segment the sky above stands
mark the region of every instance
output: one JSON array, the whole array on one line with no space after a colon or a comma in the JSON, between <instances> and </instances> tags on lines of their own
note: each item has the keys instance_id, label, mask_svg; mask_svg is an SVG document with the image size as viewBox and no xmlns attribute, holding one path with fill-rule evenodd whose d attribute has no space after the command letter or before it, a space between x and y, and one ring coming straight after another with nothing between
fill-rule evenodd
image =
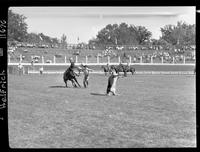
<instances>
[{"instance_id":1,"label":"sky above stands","mask_svg":"<svg viewBox=\"0 0 200 152\"><path fill-rule=\"evenodd\" d=\"M161 35L160 28L168 24L176 25L177 21L184 21L188 24L195 24L196 20L196 7L174 7L9 7L14 12L23 15L27 17L26 22L28 25L28 32L42 33L51 37L57 37L59 40L64 33L67 37L67 43L77 43L79 38L79 42L85 42L87 43L89 39L95 38L99 31L103 28L108 24L119 24L123 22L127 23L128 25L132 24L136 26L145 26L148 30L152 32L152 38L158 39Z\"/></svg>"}]
</instances>

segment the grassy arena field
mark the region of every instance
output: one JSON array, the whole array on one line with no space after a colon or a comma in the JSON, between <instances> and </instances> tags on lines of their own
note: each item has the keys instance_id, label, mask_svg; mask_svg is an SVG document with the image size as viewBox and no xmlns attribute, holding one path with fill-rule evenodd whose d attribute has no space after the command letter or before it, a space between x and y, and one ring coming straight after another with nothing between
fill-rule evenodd
<instances>
[{"instance_id":1,"label":"grassy arena field","mask_svg":"<svg viewBox=\"0 0 200 152\"><path fill-rule=\"evenodd\" d=\"M31 75L8 75L8 113L9 143L11 148L106 148L111 147L115 148L126 147L132 148L157 147L196 147L196 102L195 79L195 75L128 75L128 77L119 79L117 91L120 95L118 96L104 96L108 77L100 74L90 74L89 88L65 88L61 74L43 75L33 74ZM83 76L79 76L78 81L82 84Z\"/></svg>"}]
</instances>

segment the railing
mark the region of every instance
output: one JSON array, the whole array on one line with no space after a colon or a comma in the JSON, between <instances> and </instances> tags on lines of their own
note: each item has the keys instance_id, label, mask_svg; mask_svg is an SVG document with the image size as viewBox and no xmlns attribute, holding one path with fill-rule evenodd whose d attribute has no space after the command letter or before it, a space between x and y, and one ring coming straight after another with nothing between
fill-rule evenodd
<instances>
[{"instance_id":1,"label":"railing","mask_svg":"<svg viewBox=\"0 0 200 152\"><path fill-rule=\"evenodd\" d=\"M141 55L139 62L132 62L132 60L131 56L129 56L128 61L129 64L132 65L195 65L195 63L186 63L186 60L184 56L183 58L183 62L181 63L176 63L174 56L173 59L172 63L164 63L164 60L162 56L161 59L161 63L154 63L153 57L151 57L150 63L145 63L143 62L143 58ZM107 56L107 62L100 62L99 57L98 55L96 58L96 62L91 63L91 62L88 61L88 56L85 56L85 60L84 64L89 65L108 65L106 64L113 65L119 65L117 64L121 63L121 59L119 55L118 58L118 62L111 62L110 58L111 57ZM67 59L65 55L64 62L62 63L56 63L56 58L54 55L53 59L53 63L46 63L44 62L44 58L42 55L42 62L40 63L32 63L35 65L44 65L42 66L55 65L57 66L62 65L70 65L70 63L67 63ZM8 56L8 65L18 65L19 63L19 62L23 65L32 65L31 63L27 63L23 62L22 57L22 55L20 55L20 61L15 63L10 62L10 56ZM81 62L78 61L78 56L76 56L75 59L76 64L79 65L84 62L79 63ZM123 64L127 64L127 62L126 63Z\"/></svg>"},{"instance_id":2,"label":"railing","mask_svg":"<svg viewBox=\"0 0 200 152\"><path fill-rule=\"evenodd\" d=\"M169 65L173 66L174 65L178 65L183 66L181 65L195 66L195 63L183 63L185 64L181 63L131 63L128 65ZM67 65L67 66L71 64L69 63L34 63L34 66L52 66L52 65L56 66ZM86 65L107 65L108 63L83 63ZM8 63L8 65L19 65L19 63ZM30 65L30 66L33 64L29 63L20 63L23 65ZM109 63L110 66L111 65L119 65L119 63ZM82 63L76 63L76 65L80 65ZM127 63L123 63L121 64L125 64Z\"/></svg>"}]
</instances>

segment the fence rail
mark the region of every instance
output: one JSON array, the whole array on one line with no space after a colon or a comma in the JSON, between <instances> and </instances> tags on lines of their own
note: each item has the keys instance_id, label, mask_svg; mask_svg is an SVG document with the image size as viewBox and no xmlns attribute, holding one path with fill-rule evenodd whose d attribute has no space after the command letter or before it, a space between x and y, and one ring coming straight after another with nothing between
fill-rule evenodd
<instances>
[{"instance_id":1,"label":"fence rail","mask_svg":"<svg viewBox=\"0 0 200 152\"><path fill-rule=\"evenodd\" d=\"M144 59L141 55L140 58L139 62L133 61L131 56L130 55L128 59L126 59L126 62L122 60L120 56L118 57L117 61L115 61L111 62L111 60L110 56L108 56L105 58L106 60L102 62L100 62L100 60L99 56L97 56L94 62L89 61L89 60L88 56L85 56L85 61L81 62L78 57L79 56L75 56L75 61L77 65L83 63L87 65L106 65L108 62L111 65L116 65L122 62L126 64L127 63L129 63L131 65L195 65L195 59L193 63L187 63L186 61L186 57L183 58L182 62L177 62L175 57L173 57L173 60L169 62L165 62L163 57L161 57L161 62L156 62L152 56L150 62L145 62L143 61ZM56 56L53 56L53 62L47 63L44 60L44 56L41 57L41 62L34 63L34 65L42 65L46 66L51 65L68 65L71 63L67 62L67 58L66 55L63 62L56 62ZM18 61L24 65L30 65L31 63L23 62L22 55L20 55L20 60ZM8 56L8 65L15 65L19 63L11 62L10 57L11 56Z\"/></svg>"},{"instance_id":2,"label":"fence rail","mask_svg":"<svg viewBox=\"0 0 200 152\"><path fill-rule=\"evenodd\" d=\"M174 66L172 65L188 66L195 66L195 63L130 63L130 65L170 65ZM67 64L67 66L71 64L69 63L34 63L34 66L53 66L51 65L56 66L64 66L62 65L66 66ZM107 62L105 63L84 63L86 65L105 65L109 64ZM117 62L113 63L109 63L110 66L111 65L119 65L119 63ZM30 66L33 64L29 63L25 63L21 62L22 65L30 65ZM19 63L8 63L8 65L19 65ZM76 65L81 65L82 63L76 63ZM121 63L124 64L128 64L126 63Z\"/></svg>"},{"instance_id":3,"label":"fence rail","mask_svg":"<svg viewBox=\"0 0 200 152\"><path fill-rule=\"evenodd\" d=\"M138 75L142 74L155 75L194 75L194 72L192 71L137 71L134 73ZM47 74L63 74L64 71L45 71L42 73ZM93 71L90 73L95 74L104 74L104 72L102 71ZM38 74L41 72L37 71L29 71L29 74ZM121 71L120 73L122 73ZM128 74L130 74L129 72Z\"/></svg>"}]
</instances>

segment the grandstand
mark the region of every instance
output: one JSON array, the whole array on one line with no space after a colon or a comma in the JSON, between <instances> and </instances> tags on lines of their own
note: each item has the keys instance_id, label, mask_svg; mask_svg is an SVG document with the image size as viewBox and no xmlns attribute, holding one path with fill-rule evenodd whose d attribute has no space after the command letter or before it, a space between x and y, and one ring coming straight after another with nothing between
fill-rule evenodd
<instances>
[{"instance_id":1,"label":"grandstand","mask_svg":"<svg viewBox=\"0 0 200 152\"><path fill-rule=\"evenodd\" d=\"M164 50L163 47L159 46L145 47L147 46L109 46L105 49L101 49L77 48L72 49L66 48L53 48L45 47L47 48L33 47L25 46L23 47L15 46L14 49L9 47L8 50L13 50L8 52L8 67L12 67L12 68L17 66L19 62L28 67L29 72L33 63L37 72L40 66L44 66L44 71L48 70L52 71L60 70L60 72L66 69L69 64L68 58L72 56L75 60L77 64L85 63L93 67L97 71L101 71L101 66L99 65L104 65L108 63L113 64L118 64L121 62L125 64L129 63L138 67L135 69L138 71L144 70L145 71L167 71L166 69L161 69L164 67L160 65L168 65L168 71L172 69L170 65L174 65L173 71L180 71L180 69L184 71L193 71L195 63L195 48L185 48L177 50L175 49L168 49ZM156 66L156 68L149 68L151 64L151 67ZM186 68L179 68L183 66ZM144 69L144 65L147 66ZM160 66L158 69L158 65Z\"/></svg>"}]
</instances>

